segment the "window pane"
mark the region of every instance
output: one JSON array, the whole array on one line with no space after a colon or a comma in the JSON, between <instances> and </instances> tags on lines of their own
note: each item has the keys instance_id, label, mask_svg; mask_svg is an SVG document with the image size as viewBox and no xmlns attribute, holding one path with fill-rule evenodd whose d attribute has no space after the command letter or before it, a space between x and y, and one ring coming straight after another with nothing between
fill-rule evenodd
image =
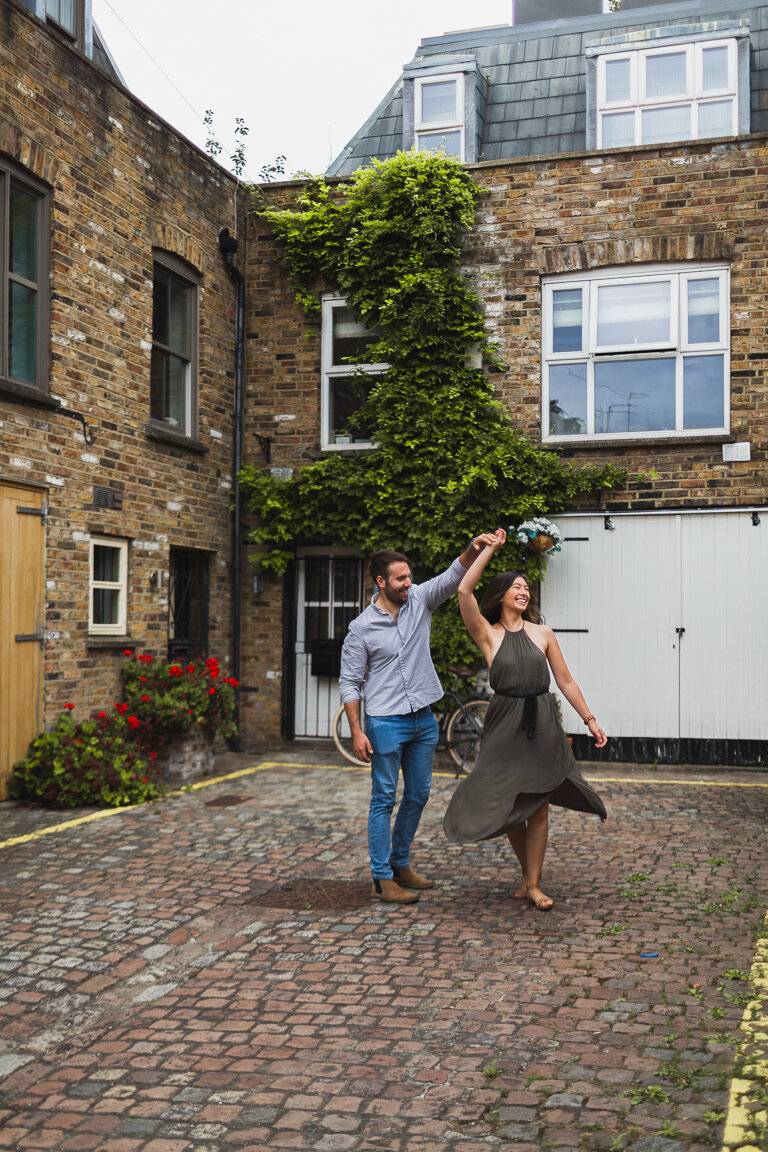
<instances>
[{"instance_id":1,"label":"window pane","mask_svg":"<svg viewBox=\"0 0 768 1152\"><path fill-rule=\"evenodd\" d=\"M733 100L725 100L698 105L698 138L704 138L729 135L733 134Z\"/></svg>"},{"instance_id":2,"label":"window pane","mask_svg":"<svg viewBox=\"0 0 768 1152\"><path fill-rule=\"evenodd\" d=\"M549 431L551 435L570 435L585 434L587 430L587 365L582 363L569 365L551 365L549 371Z\"/></svg>"},{"instance_id":3,"label":"window pane","mask_svg":"<svg viewBox=\"0 0 768 1152\"><path fill-rule=\"evenodd\" d=\"M168 343L171 348L185 356L189 356L188 339L189 306L190 300L190 290L186 284L172 276L170 280L169 319L169 336Z\"/></svg>"},{"instance_id":4,"label":"window pane","mask_svg":"<svg viewBox=\"0 0 768 1152\"><path fill-rule=\"evenodd\" d=\"M355 316L351 309L344 307L335 307L333 311L333 329L332 362L336 366L344 362L349 357L359 358L365 355L367 350L378 338L376 333L366 328Z\"/></svg>"},{"instance_id":5,"label":"window pane","mask_svg":"<svg viewBox=\"0 0 768 1152\"><path fill-rule=\"evenodd\" d=\"M10 272L32 282L37 282L36 199L22 190L11 185L10 192L9 221L10 226L9 267Z\"/></svg>"},{"instance_id":6,"label":"window pane","mask_svg":"<svg viewBox=\"0 0 768 1152\"><path fill-rule=\"evenodd\" d=\"M93 554L93 581L118 583L120 579L120 549L103 545L94 545Z\"/></svg>"},{"instance_id":7,"label":"window pane","mask_svg":"<svg viewBox=\"0 0 768 1152\"><path fill-rule=\"evenodd\" d=\"M560 290L553 292L553 352L561 352L582 351L582 289Z\"/></svg>"},{"instance_id":8,"label":"window pane","mask_svg":"<svg viewBox=\"0 0 768 1152\"><path fill-rule=\"evenodd\" d=\"M628 113L602 115L602 147L607 148L628 146L634 143L635 125L635 113Z\"/></svg>"},{"instance_id":9,"label":"window pane","mask_svg":"<svg viewBox=\"0 0 768 1152\"><path fill-rule=\"evenodd\" d=\"M336 559L334 567L334 602L355 606L359 603L359 593L360 563L357 559L351 558L349 559Z\"/></svg>"},{"instance_id":10,"label":"window pane","mask_svg":"<svg viewBox=\"0 0 768 1152\"><path fill-rule=\"evenodd\" d=\"M189 365L184 361L158 348L153 348L151 356L150 407L151 418L167 423L185 433L189 432L188 417L188 394Z\"/></svg>"},{"instance_id":11,"label":"window pane","mask_svg":"<svg viewBox=\"0 0 768 1152\"><path fill-rule=\"evenodd\" d=\"M599 347L626 345L646 345L656 343L669 343L670 336L671 285L669 281L618 285L603 285L598 287L598 310L597 343Z\"/></svg>"},{"instance_id":12,"label":"window pane","mask_svg":"<svg viewBox=\"0 0 768 1152\"><path fill-rule=\"evenodd\" d=\"M93 625L115 624L119 623L119 590L93 588Z\"/></svg>"},{"instance_id":13,"label":"window pane","mask_svg":"<svg viewBox=\"0 0 768 1152\"><path fill-rule=\"evenodd\" d=\"M428 124L440 123L457 120L456 107L457 85L455 80L421 85L421 123Z\"/></svg>"},{"instance_id":14,"label":"window pane","mask_svg":"<svg viewBox=\"0 0 768 1152\"><path fill-rule=\"evenodd\" d=\"M728 48L722 45L721 47L705 48L702 52L702 91L722 90L730 87L728 72Z\"/></svg>"},{"instance_id":15,"label":"window pane","mask_svg":"<svg viewBox=\"0 0 768 1152\"><path fill-rule=\"evenodd\" d=\"M685 357L683 367L683 416L685 428L722 428L724 424L724 356Z\"/></svg>"},{"instance_id":16,"label":"window pane","mask_svg":"<svg viewBox=\"0 0 768 1152\"><path fill-rule=\"evenodd\" d=\"M595 433L644 432L675 429L675 359L648 359L604 362L595 363Z\"/></svg>"},{"instance_id":17,"label":"window pane","mask_svg":"<svg viewBox=\"0 0 768 1152\"><path fill-rule=\"evenodd\" d=\"M329 423L331 443L353 443L366 442L371 438L367 428L355 426L354 431L350 427L350 421L360 409L367 398L372 386L371 379L360 375L345 377L332 377L329 381Z\"/></svg>"},{"instance_id":18,"label":"window pane","mask_svg":"<svg viewBox=\"0 0 768 1152\"><path fill-rule=\"evenodd\" d=\"M623 60L607 61L605 67L606 102L628 101L630 97L630 59L621 59Z\"/></svg>"},{"instance_id":19,"label":"window pane","mask_svg":"<svg viewBox=\"0 0 768 1152\"><path fill-rule=\"evenodd\" d=\"M74 34L75 30L74 19L74 0L46 0L46 9L47 15Z\"/></svg>"},{"instance_id":20,"label":"window pane","mask_svg":"<svg viewBox=\"0 0 768 1152\"><path fill-rule=\"evenodd\" d=\"M648 144L681 140L687 140L691 138L691 109L689 105L642 110L642 138L641 143Z\"/></svg>"},{"instance_id":21,"label":"window pane","mask_svg":"<svg viewBox=\"0 0 768 1152\"><path fill-rule=\"evenodd\" d=\"M418 141L419 150L425 151L429 150L444 151L447 155L457 158L461 157L461 131L448 132L424 133L419 134Z\"/></svg>"},{"instance_id":22,"label":"window pane","mask_svg":"<svg viewBox=\"0 0 768 1152\"><path fill-rule=\"evenodd\" d=\"M713 343L720 340L719 279L712 279L692 280L688 281L688 343Z\"/></svg>"},{"instance_id":23,"label":"window pane","mask_svg":"<svg viewBox=\"0 0 768 1152\"><path fill-rule=\"evenodd\" d=\"M309 602L328 604L330 562L327 558L313 557L307 557L305 564L305 599Z\"/></svg>"},{"instance_id":24,"label":"window pane","mask_svg":"<svg viewBox=\"0 0 768 1152\"><path fill-rule=\"evenodd\" d=\"M19 283L11 282L10 287L9 314L9 361L10 375L15 379L34 384L36 380L36 305L37 295L35 291Z\"/></svg>"},{"instance_id":25,"label":"window pane","mask_svg":"<svg viewBox=\"0 0 768 1152\"><path fill-rule=\"evenodd\" d=\"M655 98L674 95L683 95L687 93L686 76L686 56L685 51L665 54L646 56L646 94L648 98Z\"/></svg>"}]
</instances>

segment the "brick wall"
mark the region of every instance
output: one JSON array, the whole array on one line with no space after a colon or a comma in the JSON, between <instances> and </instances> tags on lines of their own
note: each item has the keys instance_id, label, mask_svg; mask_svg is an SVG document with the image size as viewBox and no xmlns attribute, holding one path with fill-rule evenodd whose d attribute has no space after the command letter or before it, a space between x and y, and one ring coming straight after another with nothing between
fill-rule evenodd
<instances>
[{"instance_id":1,"label":"brick wall","mask_svg":"<svg viewBox=\"0 0 768 1152\"><path fill-rule=\"evenodd\" d=\"M163 656L167 645L168 593L149 584L152 571L167 571L171 546L210 552L210 651L227 663L231 649L230 522L235 292L216 245L221 225L235 232L233 179L12 0L0 0L0 151L50 186L51 394L85 418L95 440L85 444L80 423L57 412L0 399L0 477L47 487L45 721L50 725L65 701L77 702L76 716L111 703L117 691L121 648L94 646L88 636L89 535L95 532L130 538L128 629L139 648ZM195 452L148 437L153 245L164 248L192 264L200 275L199 364L199 439L205 451ZM109 488L122 496L122 511L94 506L94 484Z\"/></svg>"}]
</instances>

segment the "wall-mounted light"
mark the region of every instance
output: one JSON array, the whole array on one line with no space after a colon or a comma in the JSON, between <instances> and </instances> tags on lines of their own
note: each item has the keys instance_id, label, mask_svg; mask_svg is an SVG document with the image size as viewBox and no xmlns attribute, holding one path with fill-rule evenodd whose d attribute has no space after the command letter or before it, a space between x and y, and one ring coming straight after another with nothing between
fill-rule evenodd
<instances>
[{"instance_id":1,"label":"wall-mounted light","mask_svg":"<svg viewBox=\"0 0 768 1152\"><path fill-rule=\"evenodd\" d=\"M150 573L149 580L150 585L158 591L163 588L165 579L165 574L163 570L155 570Z\"/></svg>"},{"instance_id":2,"label":"wall-mounted light","mask_svg":"<svg viewBox=\"0 0 768 1152\"><path fill-rule=\"evenodd\" d=\"M760 523L760 514L756 511L751 512L751 520L753 526L758 526Z\"/></svg>"},{"instance_id":3,"label":"wall-mounted light","mask_svg":"<svg viewBox=\"0 0 768 1152\"><path fill-rule=\"evenodd\" d=\"M261 595L264 591L264 583L262 578L255 574L252 578L252 591L254 595Z\"/></svg>"},{"instance_id":4,"label":"wall-mounted light","mask_svg":"<svg viewBox=\"0 0 768 1152\"><path fill-rule=\"evenodd\" d=\"M610 531L615 530L615 524L611 516L604 516L604 529Z\"/></svg>"}]
</instances>

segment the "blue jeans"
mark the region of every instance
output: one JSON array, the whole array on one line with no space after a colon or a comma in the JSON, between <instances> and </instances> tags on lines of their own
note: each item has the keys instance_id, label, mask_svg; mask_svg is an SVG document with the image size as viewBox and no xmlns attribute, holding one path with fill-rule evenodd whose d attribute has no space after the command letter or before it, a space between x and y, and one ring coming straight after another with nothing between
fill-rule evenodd
<instances>
[{"instance_id":1,"label":"blue jeans","mask_svg":"<svg viewBox=\"0 0 768 1152\"><path fill-rule=\"evenodd\" d=\"M410 847L430 792L433 757L438 741L438 725L430 706L413 713L390 716L366 716L366 733L373 749L372 762L372 788L368 826L369 850L373 877L379 879L393 878L392 864L401 869L409 865ZM402 767L404 787L392 834L391 815L395 804L399 771Z\"/></svg>"}]
</instances>

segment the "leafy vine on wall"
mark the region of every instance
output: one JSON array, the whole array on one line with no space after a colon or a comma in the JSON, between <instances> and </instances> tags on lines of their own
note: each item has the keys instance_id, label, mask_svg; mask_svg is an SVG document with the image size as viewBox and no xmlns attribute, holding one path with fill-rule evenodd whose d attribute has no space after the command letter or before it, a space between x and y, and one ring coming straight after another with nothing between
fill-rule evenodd
<instances>
[{"instance_id":1,"label":"leafy vine on wall","mask_svg":"<svg viewBox=\"0 0 768 1152\"><path fill-rule=\"evenodd\" d=\"M463 242L472 229L482 189L459 163L439 154L409 152L362 169L341 189L331 188L322 179L310 180L299 192L296 209L257 211L270 222L288 264L297 300L315 321L320 307L318 284L337 290L367 327L378 332L378 344L365 352L367 361L389 364L385 377L372 377L370 396L360 415L376 446L367 452L329 454L300 469L287 481L250 465L241 471L241 488L258 522L250 537L260 549L253 559L266 571L283 572L299 545L357 546L365 552L390 546L409 554L418 575L445 568L477 531L509 526L536 514L553 514L576 494L623 485L625 473L611 466L575 468L518 433L483 369L472 366L468 352L480 353L487 368L503 369L485 334L482 307L458 269ZM438 666L469 658L472 648L454 610L442 611L435 619L433 648ZM535 580L544 565L513 542L495 558L494 570L519 567Z\"/></svg>"}]
</instances>

